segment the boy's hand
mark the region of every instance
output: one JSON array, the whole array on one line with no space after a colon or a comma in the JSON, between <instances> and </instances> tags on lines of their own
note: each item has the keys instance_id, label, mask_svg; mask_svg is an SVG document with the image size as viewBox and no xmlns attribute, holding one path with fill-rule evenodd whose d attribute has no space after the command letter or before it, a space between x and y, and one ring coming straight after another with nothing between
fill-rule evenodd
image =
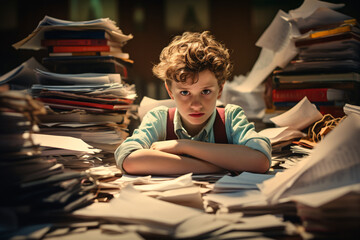
<instances>
[{"instance_id":1,"label":"boy's hand","mask_svg":"<svg viewBox=\"0 0 360 240\"><path fill-rule=\"evenodd\" d=\"M182 149L181 146L186 143L187 140L168 140L164 141L161 141L155 142L151 145L150 149L174 154L181 155L179 154L184 154L181 149Z\"/></svg>"}]
</instances>

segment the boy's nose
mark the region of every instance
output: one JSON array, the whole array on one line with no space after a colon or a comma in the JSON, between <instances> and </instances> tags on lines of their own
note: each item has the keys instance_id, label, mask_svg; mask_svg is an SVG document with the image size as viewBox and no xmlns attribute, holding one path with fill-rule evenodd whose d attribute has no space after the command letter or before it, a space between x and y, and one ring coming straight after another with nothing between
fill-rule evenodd
<instances>
[{"instance_id":1,"label":"boy's nose","mask_svg":"<svg viewBox=\"0 0 360 240\"><path fill-rule=\"evenodd\" d=\"M192 99L191 104L191 108L194 110L200 110L202 108L202 104L200 98L201 97L197 97L195 95Z\"/></svg>"}]
</instances>

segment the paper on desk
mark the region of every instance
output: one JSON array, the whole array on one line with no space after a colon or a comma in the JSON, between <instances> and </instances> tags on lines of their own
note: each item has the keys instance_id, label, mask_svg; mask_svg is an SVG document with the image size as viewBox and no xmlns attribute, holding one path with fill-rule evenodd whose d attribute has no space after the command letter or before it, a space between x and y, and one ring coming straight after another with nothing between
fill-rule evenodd
<instances>
[{"instance_id":1,"label":"paper on desk","mask_svg":"<svg viewBox=\"0 0 360 240\"><path fill-rule=\"evenodd\" d=\"M290 127L278 127L274 128L267 128L260 131L259 134L260 134L269 138L270 142L273 144L275 144L282 141L285 141L296 138L300 138L306 136L306 134L298 130L289 128Z\"/></svg>"},{"instance_id":2,"label":"paper on desk","mask_svg":"<svg viewBox=\"0 0 360 240\"><path fill-rule=\"evenodd\" d=\"M346 103L344 107L343 106L344 112L347 115L355 114L360 116L360 106L350 104Z\"/></svg>"},{"instance_id":3,"label":"paper on desk","mask_svg":"<svg viewBox=\"0 0 360 240\"><path fill-rule=\"evenodd\" d=\"M310 155L293 167L282 173L278 173L275 177L264 182L260 190L265 194L270 201L275 203L282 198L288 198L296 195L310 193L327 190L358 183L360 182L360 149L358 145L360 141L360 116L352 115L342 121L320 142L316 145Z\"/></svg>"},{"instance_id":4,"label":"paper on desk","mask_svg":"<svg viewBox=\"0 0 360 240\"><path fill-rule=\"evenodd\" d=\"M322 191L304 194L296 195L291 196L290 199L308 206L313 207L319 207L323 205L339 198L343 196L348 193L353 192L360 193L360 183L356 183L358 184L353 184L344 186L337 188Z\"/></svg>"},{"instance_id":5,"label":"paper on desk","mask_svg":"<svg viewBox=\"0 0 360 240\"><path fill-rule=\"evenodd\" d=\"M56 148L72 150L72 151L76 151L85 152L90 154L94 154L99 152L102 150L94 148L90 145L86 143L82 140L77 138L65 136L57 136L53 135L37 134L33 133L32 136L34 143L40 145L40 146Z\"/></svg>"},{"instance_id":6,"label":"paper on desk","mask_svg":"<svg viewBox=\"0 0 360 240\"><path fill-rule=\"evenodd\" d=\"M322 115L313 104L309 101L307 97L305 96L304 98L293 107L289 110L277 116L270 118L270 120L278 126L282 127L287 126L293 129L301 130L307 127L313 123L319 120L323 117Z\"/></svg>"},{"instance_id":7,"label":"paper on desk","mask_svg":"<svg viewBox=\"0 0 360 240\"><path fill-rule=\"evenodd\" d=\"M144 195L150 196L157 199L173 203L180 205L185 206L196 208L203 209L203 200L201 195L200 188L199 186L193 186L189 187L183 187L181 188L164 191L151 191L143 192Z\"/></svg>"},{"instance_id":8,"label":"paper on desk","mask_svg":"<svg viewBox=\"0 0 360 240\"><path fill-rule=\"evenodd\" d=\"M160 224L169 227L173 227L187 219L204 214L204 213L196 209L177 205L152 198L144 195L135 189L130 184L121 190L118 198L114 198L108 203L96 203L81 209L77 210L73 213L75 216L90 217L99 217L116 221L129 222L133 223L135 222L140 223L144 222Z\"/></svg>"},{"instance_id":9,"label":"paper on desk","mask_svg":"<svg viewBox=\"0 0 360 240\"><path fill-rule=\"evenodd\" d=\"M188 173L190 174L186 174L174 179L154 184L138 185L134 186L135 189L141 191L164 191L186 187L190 187L194 185L192 181L192 173Z\"/></svg>"},{"instance_id":10,"label":"paper on desk","mask_svg":"<svg viewBox=\"0 0 360 240\"><path fill-rule=\"evenodd\" d=\"M245 206L249 204L254 205L258 204L261 205L266 205L267 203L267 199L265 195L259 190L241 190L239 191L227 193L220 193L212 194L214 193L207 194L203 197L206 201L210 202L214 202L224 207L229 208L235 207L238 206Z\"/></svg>"},{"instance_id":11,"label":"paper on desk","mask_svg":"<svg viewBox=\"0 0 360 240\"><path fill-rule=\"evenodd\" d=\"M245 172L243 172L237 176L230 176L226 175L224 176L216 182L214 186L214 190L215 192L219 192L229 190L234 191L244 189L258 189L257 184L261 183L264 181L273 177L273 175L265 174L260 174Z\"/></svg>"}]
</instances>

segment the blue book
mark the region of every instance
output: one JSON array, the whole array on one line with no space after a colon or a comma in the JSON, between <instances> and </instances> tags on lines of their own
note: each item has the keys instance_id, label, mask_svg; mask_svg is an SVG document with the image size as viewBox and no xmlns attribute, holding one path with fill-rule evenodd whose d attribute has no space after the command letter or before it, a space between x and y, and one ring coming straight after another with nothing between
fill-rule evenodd
<instances>
[{"instance_id":1,"label":"blue book","mask_svg":"<svg viewBox=\"0 0 360 240\"><path fill-rule=\"evenodd\" d=\"M55 30L45 31L44 34L44 39L107 39L108 35L106 31L104 30L99 29L95 29L91 30L88 29L84 30Z\"/></svg>"}]
</instances>

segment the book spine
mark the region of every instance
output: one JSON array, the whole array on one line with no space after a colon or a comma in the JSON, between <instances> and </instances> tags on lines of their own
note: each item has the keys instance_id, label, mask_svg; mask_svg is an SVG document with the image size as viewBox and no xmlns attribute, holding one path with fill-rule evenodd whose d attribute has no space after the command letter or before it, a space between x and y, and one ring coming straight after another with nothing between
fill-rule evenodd
<instances>
[{"instance_id":1,"label":"book spine","mask_svg":"<svg viewBox=\"0 0 360 240\"><path fill-rule=\"evenodd\" d=\"M347 25L346 26L342 26L332 29L320 31L315 32L311 34L310 33L310 38L316 38L328 36L340 33L342 33L347 32L352 30L351 26Z\"/></svg>"},{"instance_id":2,"label":"book spine","mask_svg":"<svg viewBox=\"0 0 360 240\"><path fill-rule=\"evenodd\" d=\"M319 88L315 89L273 89L272 96L273 102L294 102L299 101L305 97L305 96L312 102L322 102L329 101L327 94L328 92L328 88Z\"/></svg>"},{"instance_id":3,"label":"book spine","mask_svg":"<svg viewBox=\"0 0 360 240\"><path fill-rule=\"evenodd\" d=\"M41 44L41 45L46 47L53 46L100 46L107 45L107 39L42 39Z\"/></svg>"},{"instance_id":4,"label":"book spine","mask_svg":"<svg viewBox=\"0 0 360 240\"><path fill-rule=\"evenodd\" d=\"M311 38L298 40L295 42L295 46L299 48L314 44L318 44L320 43L336 41L341 40L347 40L351 39L360 40L360 37L354 33L352 32L346 32L342 34L341 34L326 36L325 37Z\"/></svg>"},{"instance_id":5,"label":"book spine","mask_svg":"<svg viewBox=\"0 0 360 240\"><path fill-rule=\"evenodd\" d=\"M101 104L97 103L85 102L69 100L61 99L43 98L36 98L40 101L47 103L62 104L74 106L83 106L97 108L103 109L114 110L124 108L124 106L113 105L107 104Z\"/></svg>"},{"instance_id":6,"label":"book spine","mask_svg":"<svg viewBox=\"0 0 360 240\"><path fill-rule=\"evenodd\" d=\"M110 47L106 45L102 46L55 46L49 47L49 52L54 53L61 53L78 52L106 52L110 51Z\"/></svg>"}]
</instances>

